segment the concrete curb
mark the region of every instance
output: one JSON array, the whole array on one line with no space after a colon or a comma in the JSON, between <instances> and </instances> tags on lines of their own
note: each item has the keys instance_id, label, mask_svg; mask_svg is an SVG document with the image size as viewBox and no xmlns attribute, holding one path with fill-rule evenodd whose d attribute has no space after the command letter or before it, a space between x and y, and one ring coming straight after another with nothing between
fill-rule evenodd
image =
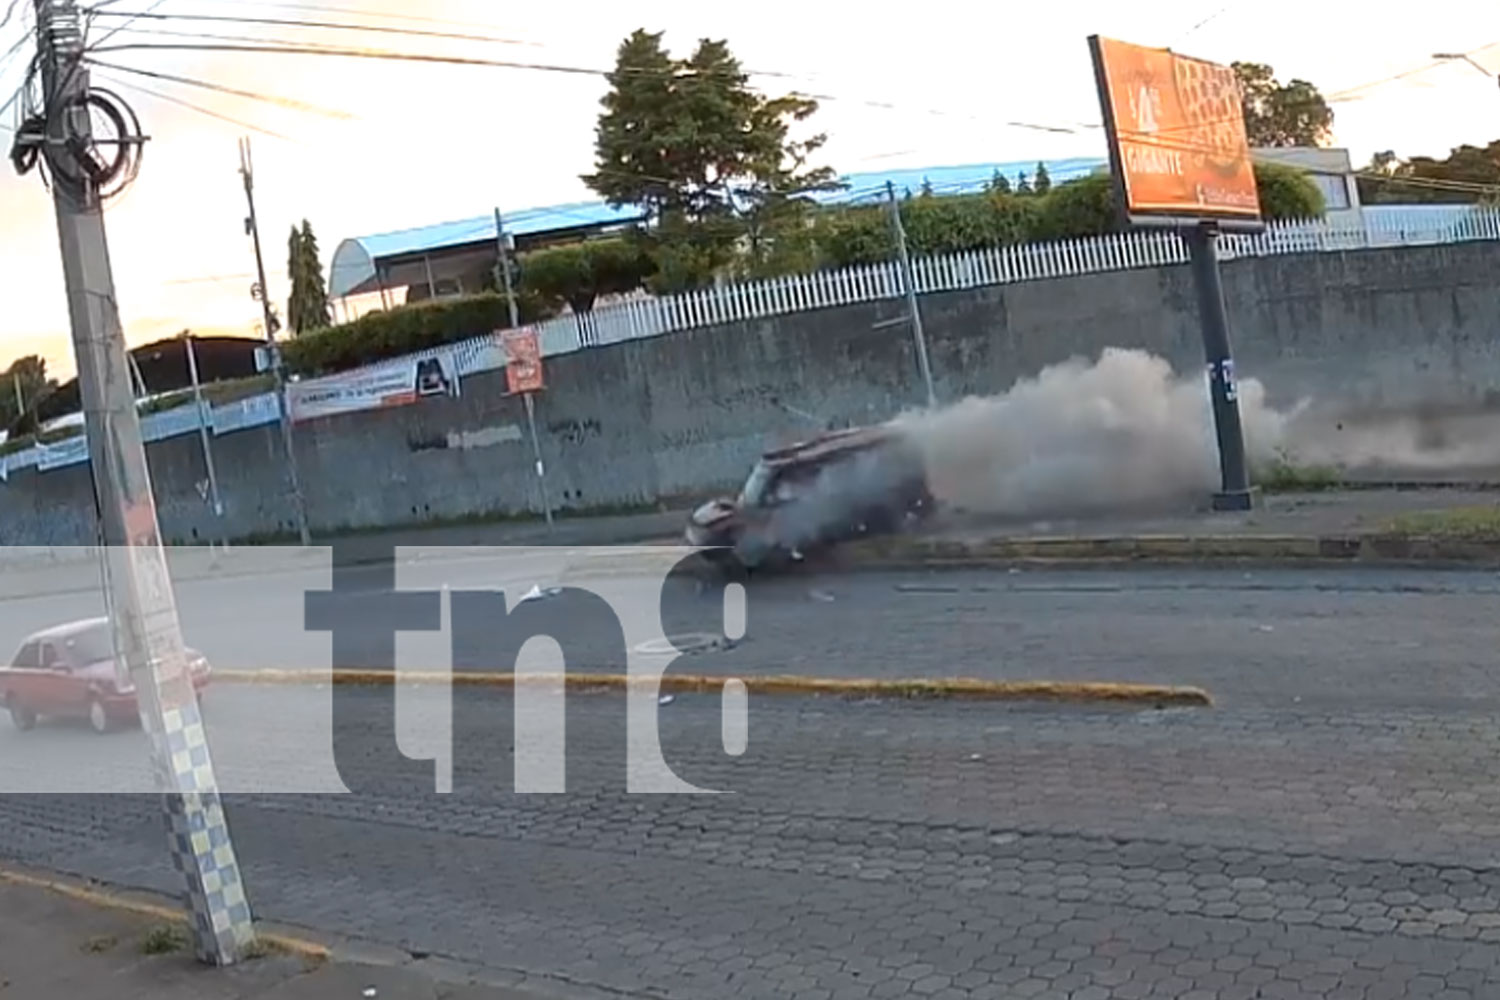
<instances>
[{"instance_id":1,"label":"concrete curb","mask_svg":"<svg viewBox=\"0 0 1500 1000\"><path fill-rule=\"evenodd\" d=\"M574 674L518 675L511 673L363 670L329 671L216 671L215 683L249 685L340 686L376 686L433 684L510 690L518 686L561 686L567 690L592 693L643 690L664 694L718 694L729 681L736 681L752 694L800 696L865 697L917 700L930 699L940 700L1140 704L1209 707L1214 703L1206 691L1193 687L1100 682L994 681L969 678L915 678L889 679L786 676L668 675L658 678L633 677L622 674Z\"/></svg>"},{"instance_id":2,"label":"concrete curb","mask_svg":"<svg viewBox=\"0 0 1500 1000\"><path fill-rule=\"evenodd\" d=\"M953 539L910 535L867 541L850 547L837 558L839 565L854 569L969 568L1003 567L1029 563L1085 564L1178 563L1360 564L1375 565L1413 564L1500 565L1500 539L1472 539L1370 533L1322 535L1185 535Z\"/></svg>"},{"instance_id":3,"label":"concrete curb","mask_svg":"<svg viewBox=\"0 0 1500 1000\"><path fill-rule=\"evenodd\" d=\"M184 909L149 900L144 894L128 894L106 889L96 884L55 875L41 875L0 866L0 883L40 889L100 908L130 913L176 925L188 925L190 916ZM330 950L322 945L303 939L257 928L256 937L260 943L313 962L327 961L331 956Z\"/></svg>"}]
</instances>

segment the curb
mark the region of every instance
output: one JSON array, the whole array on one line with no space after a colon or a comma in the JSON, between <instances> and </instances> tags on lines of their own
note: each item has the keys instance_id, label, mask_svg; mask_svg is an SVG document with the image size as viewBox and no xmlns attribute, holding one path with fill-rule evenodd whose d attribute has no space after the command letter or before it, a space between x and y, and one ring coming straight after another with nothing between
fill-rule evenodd
<instances>
[{"instance_id":1,"label":"curb","mask_svg":"<svg viewBox=\"0 0 1500 1000\"><path fill-rule=\"evenodd\" d=\"M652 693L717 694L732 680L752 694L801 696L868 697L913 700L937 700L1139 704L1210 707L1213 703L1209 693L1197 687L1100 682L996 681L967 678L846 679L793 676L666 675L659 678L608 674L535 674L370 670L329 671L215 671L214 682L244 685L331 686L380 686L432 684L514 690L517 686L562 686L565 690L593 693L645 690Z\"/></svg>"},{"instance_id":2,"label":"curb","mask_svg":"<svg viewBox=\"0 0 1500 1000\"><path fill-rule=\"evenodd\" d=\"M178 925L187 925L191 922L188 913L180 908L101 888L97 884L58 876L42 876L0 866L0 883L43 890L99 908L134 914ZM270 933L257 929L256 936L257 941L309 961L321 962L331 959L331 950L312 941L277 933Z\"/></svg>"},{"instance_id":3,"label":"curb","mask_svg":"<svg viewBox=\"0 0 1500 1000\"><path fill-rule=\"evenodd\" d=\"M857 569L1006 567L1025 563L1120 564L1148 562L1167 563L1240 563L1400 565L1407 564L1500 565L1500 539L1471 539L1370 533L1326 535L1180 535L955 539L905 535L859 543L842 552L839 565Z\"/></svg>"}]
</instances>

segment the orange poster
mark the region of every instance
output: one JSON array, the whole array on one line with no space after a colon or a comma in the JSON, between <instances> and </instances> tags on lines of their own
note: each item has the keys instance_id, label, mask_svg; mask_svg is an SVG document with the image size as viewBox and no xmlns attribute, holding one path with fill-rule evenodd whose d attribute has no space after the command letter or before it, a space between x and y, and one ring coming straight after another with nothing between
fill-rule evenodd
<instances>
[{"instance_id":1,"label":"orange poster","mask_svg":"<svg viewBox=\"0 0 1500 1000\"><path fill-rule=\"evenodd\" d=\"M503 336L507 357L507 381L510 393L531 393L541 391L544 387L543 366L538 334L534 328L527 327L516 330L505 331Z\"/></svg>"},{"instance_id":2,"label":"orange poster","mask_svg":"<svg viewBox=\"0 0 1500 1000\"><path fill-rule=\"evenodd\" d=\"M1244 122L1239 84L1232 68L1175 54L1169 50L1143 47L1095 36L1090 39L1114 167L1124 189L1129 215L1260 220L1260 204Z\"/></svg>"}]
</instances>

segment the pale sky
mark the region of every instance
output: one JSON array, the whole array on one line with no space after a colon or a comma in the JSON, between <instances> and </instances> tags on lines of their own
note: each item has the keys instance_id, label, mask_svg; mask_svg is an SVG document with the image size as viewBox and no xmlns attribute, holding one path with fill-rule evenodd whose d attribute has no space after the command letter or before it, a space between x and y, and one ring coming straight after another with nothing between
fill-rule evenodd
<instances>
[{"instance_id":1,"label":"pale sky","mask_svg":"<svg viewBox=\"0 0 1500 1000\"><path fill-rule=\"evenodd\" d=\"M1329 96L1420 67L1437 51L1465 51L1500 73L1500 10L1493 0L1450 0L1396 20L1370 16L1368 7L1328 0L1072 0L1066 5L953 2L901 7L763 0L752 6L665 0L606 3L499 4L491 0L306 0L310 5L359 11L340 18L396 26L489 34L523 42L515 45L191 22L137 22L149 30L256 36L608 69L619 41L636 27L665 31L673 52L685 52L703 36L726 39L747 68L796 77L755 79L769 93L795 89L830 95L815 123L831 136L823 160L842 172L1104 154L1086 38L1096 33L1220 61L1269 62L1281 78L1306 77ZM100 59L300 100L350 115L344 120L116 72L101 82L130 98L151 137L139 181L106 214L119 296L129 343L138 345L189 327L201 333L256 334L260 307L248 297L254 258L242 228L245 204L237 173L236 140L245 130L116 83L133 82L285 135L290 142L253 133L258 205L273 296L284 313L288 226L307 217L319 235L325 266L340 239L487 213L594 198L577 177L589 169L602 78L533 71L312 57L143 50L99 55ZM1440 156L1459 143L1484 144L1500 136L1500 87L1468 65L1450 64L1361 91L1358 99L1336 102L1335 140L1362 165L1376 149ZM51 200L35 175L18 179L0 158L0 368L22 353L42 353L59 376L74 371ZM246 0L163 0L159 13L335 19L335 15ZM23 66L18 59L0 67L0 104L18 86ZM1078 126L1076 135L1033 131L1007 122ZM375 19L380 12L422 15L456 24ZM0 32L0 54L22 36L14 22ZM113 41L186 42L190 39L121 34ZM109 10L145 10L150 0L118 0ZM95 37L119 21L100 20Z\"/></svg>"}]
</instances>

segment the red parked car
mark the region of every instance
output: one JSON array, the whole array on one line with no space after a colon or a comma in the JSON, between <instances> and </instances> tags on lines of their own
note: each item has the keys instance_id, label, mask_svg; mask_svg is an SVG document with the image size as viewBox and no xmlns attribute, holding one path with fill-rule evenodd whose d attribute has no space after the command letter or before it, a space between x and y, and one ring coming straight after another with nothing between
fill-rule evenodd
<instances>
[{"instance_id":1,"label":"red parked car","mask_svg":"<svg viewBox=\"0 0 1500 1000\"><path fill-rule=\"evenodd\" d=\"M138 720L138 705L133 686L119 681L110 620L99 618L70 623L35 633L24 640L9 667L0 667L0 699L18 730L29 731L41 717L86 719L99 734ZM201 652L187 650L193 683L200 696L210 677L212 669Z\"/></svg>"}]
</instances>

